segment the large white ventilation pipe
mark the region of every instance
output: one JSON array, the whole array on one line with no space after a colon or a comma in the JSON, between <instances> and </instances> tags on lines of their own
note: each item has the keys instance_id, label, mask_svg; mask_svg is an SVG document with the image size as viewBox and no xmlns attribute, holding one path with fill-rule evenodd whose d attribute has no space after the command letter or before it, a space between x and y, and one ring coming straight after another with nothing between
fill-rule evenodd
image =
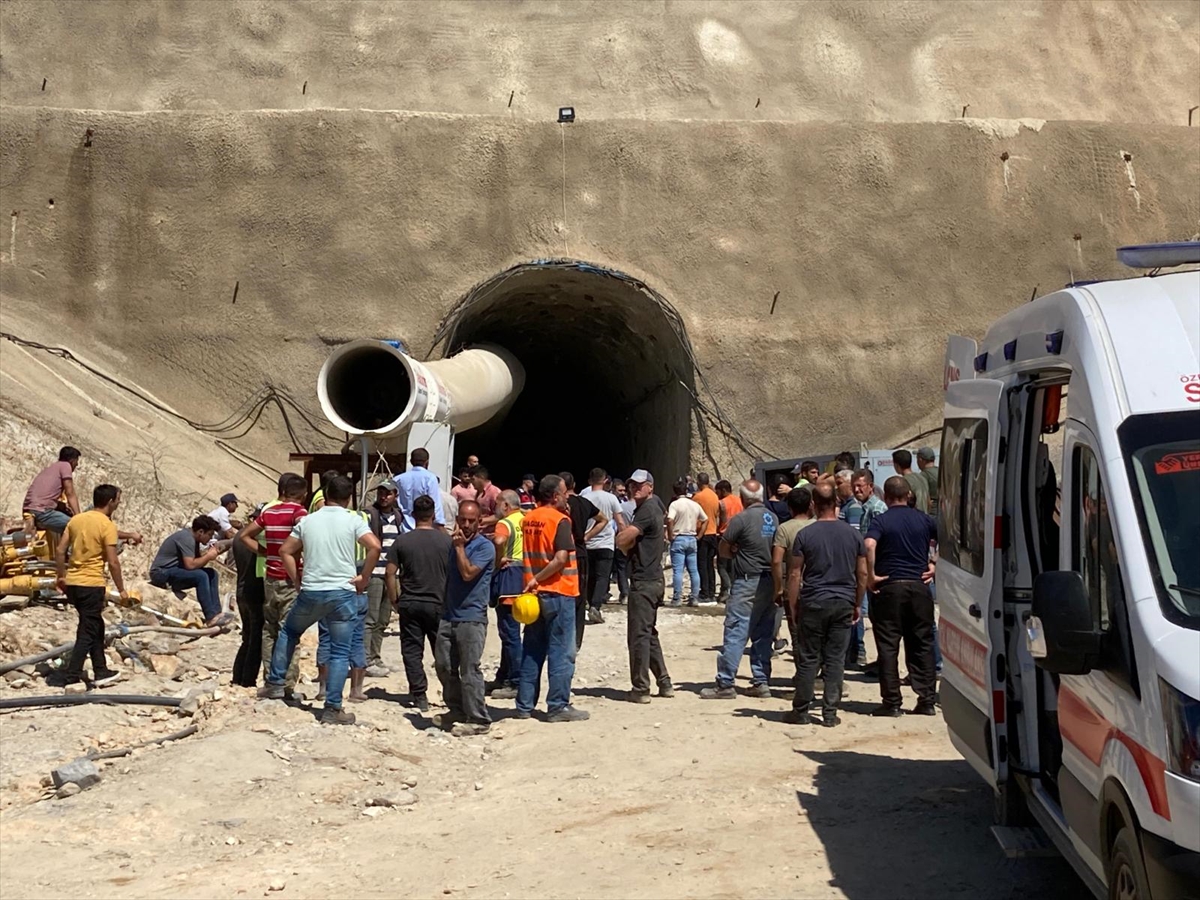
<instances>
[{"instance_id":1,"label":"large white ventilation pipe","mask_svg":"<svg viewBox=\"0 0 1200 900\"><path fill-rule=\"evenodd\" d=\"M427 363L420 362L403 353L394 343L375 340L357 340L339 347L324 363L318 379L318 395L324 414L335 427L350 434L385 439L402 435L416 422L447 422L457 433L481 425L511 404L524 386L524 369L518 360L502 348L484 345L467 349L450 358Z\"/></svg>"}]
</instances>

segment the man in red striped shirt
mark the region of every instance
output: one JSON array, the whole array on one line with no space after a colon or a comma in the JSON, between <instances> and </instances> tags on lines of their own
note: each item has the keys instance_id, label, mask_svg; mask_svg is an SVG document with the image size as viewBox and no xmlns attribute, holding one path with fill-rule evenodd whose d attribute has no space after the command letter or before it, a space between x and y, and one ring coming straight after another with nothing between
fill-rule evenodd
<instances>
[{"instance_id":1,"label":"man in red striped shirt","mask_svg":"<svg viewBox=\"0 0 1200 900\"><path fill-rule=\"evenodd\" d=\"M279 554L280 548L290 535L295 524L307 515L307 510L303 503L309 486L302 476L288 472L279 479L279 501L264 508L256 520L242 532L241 539L245 545L254 549L256 553L262 552L257 539L260 532L264 533L266 568L264 582L265 593L262 650L264 666L269 665L279 633L298 592L298 585L291 583ZM290 694L298 679L298 662L294 656L285 679L285 690Z\"/></svg>"}]
</instances>

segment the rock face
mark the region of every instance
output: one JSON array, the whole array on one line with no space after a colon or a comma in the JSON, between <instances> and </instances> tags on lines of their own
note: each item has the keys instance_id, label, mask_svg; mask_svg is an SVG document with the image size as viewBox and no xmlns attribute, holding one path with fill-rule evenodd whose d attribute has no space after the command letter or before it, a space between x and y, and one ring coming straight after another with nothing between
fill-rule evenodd
<instances>
[{"instance_id":1,"label":"rock face","mask_svg":"<svg viewBox=\"0 0 1200 900\"><path fill-rule=\"evenodd\" d=\"M164 655L152 654L149 656L151 669L157 674L165 678L173 679L181 674L181 662L175 655Z\"/></svg>"},{"instance_id":2,"label":"rock face","mask_svg":"<svg viewBox=\"0 0 1200 900\"><path fill-rule=\"evenodd\" d=\"M72 348L204 420L222 421L253 385L274 380L312 408L314 380L333 343L363 335L395 335L423 353L450 307L515 264L567 257L644 281L670 306L607 274L577 275L564 293L558 271L509 280L456 329L457 340L507 344L527 365L569 347L574 403L614 402L638 424L606 447L584 426L564 438L553 469L649 466L664 483L708 458L743 473L751 455L788 457L906 439L939 409L946 334L977 334L999 315L1071 277L1116 277L1113 246L1195 233L1196 140L1185 124L1197 81L1196 3L878 3L532 4L286 4L186 2L124 6L142 41L131 48L111 25L110 4L17 1L0 18L6 81L0 149L12 218L0 236L0 284L14 332L69 332ZM699 399L764 451L692 433L693 389ZM228 314L195 323L169 314L179 299L229 294ZM530 407L512 408L514 434L554 398L555 379L529 373ZM819 315L848 316L856 320L799 349L794 338ZM283 466L285 443L263 429L238 447ZM403 72L440 72L445 59L463 60L452 76L411 80ZM577 105L578 122L560 127L553 114L560 103ZM833 382L853 386L856 414L849 417ZM541 341L533 322L556 316L553 340ZM210 391L194 391L196 370L212 370ZM595 339L598 318L623 340ZM304 183L305 215L295 215L296 183ZM641 334L655 336L654 354L637 344ZM497 72L523 73L513 86Z\"/></svg>"},{"instance_id":3,"label":"rock face","mask_svg":"<svg viewBox=\"0 0 1200 900\"><path fill-rule=\"evenodd\" d=\"M85 758L80 758L54 769L51 774L52 782L55 787L60 789L69 784L76 784L81 790L99 783L102 779L101 773L93 762Z\"/></svg>"}]
</instances>

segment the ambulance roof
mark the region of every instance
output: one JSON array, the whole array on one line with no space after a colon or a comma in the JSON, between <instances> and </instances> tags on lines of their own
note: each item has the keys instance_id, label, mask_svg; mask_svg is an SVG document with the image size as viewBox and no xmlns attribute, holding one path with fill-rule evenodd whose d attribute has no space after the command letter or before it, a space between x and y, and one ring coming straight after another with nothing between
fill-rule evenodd
<instances>
[{"instance_id":1,"label":"ambulance roof","mask_svg":"<svg viewBox=\"0 0 1200 900\"><path fill-rule=\"evenodd\" d=\"M1056 358L1076 371L1098 363L1108 367L1123 415L1197 408L1194 386L1190 392L1185 386L1200 380L1200 271L1184 271L1169 274L1077 285L1040 298L1013 311L992 325L979 347L983 354L976 361L976 377L1000 377L1003 371L1026 367L1032 359L1052 365ZM1085 350L1081 343L1099 344Z\"/></svg>"}]
</instances>

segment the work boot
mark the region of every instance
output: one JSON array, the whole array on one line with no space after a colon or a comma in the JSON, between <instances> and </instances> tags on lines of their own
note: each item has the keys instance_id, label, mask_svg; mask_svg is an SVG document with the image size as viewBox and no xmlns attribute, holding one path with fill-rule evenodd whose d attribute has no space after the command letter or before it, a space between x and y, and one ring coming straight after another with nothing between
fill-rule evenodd
<instances>
[{"instance_id":1,"label":"work boot","mask_svg":"<svg viewBox=\"0 0 1200 900\"><path fill-rule=\"evenodd\" d=\"M765 683L758 683L750 686L746 691L746 696L757 698L769 698L772 696L770 690L769 685Z\"/></svg>"},{"instance_id":2,"label":"work boot","mask_svg":"<svg viewBox=\"0 0 1200 900\"><path fill-rule=\"evenodd\" d=\"M665 604L671 608L679 608L682 604L681 598L673 598Z\"/></svg>"},{"instance_id":3,"label":"work boot","mask_svg":"<svg viewBox=\"0 0 1200 900\"><path fill-rule=\"evenodd\" d=\"M784 721L789 724L804 725L816 724L807 710L800 710L793 708L784 714Z\"/></svg>"},{"instance_id":4,"label":"work boot","mask_svg":"<svg viewBox=\"0 0 1200 900\"><path fill-rule=\"evenodd\" d=\"M834 716L824 717L821 723L825 727L830 728L835 727L841 724L841 720L839 716L833 715Z\"/></svg>"},{"instance_id":5,"label":"work boot","mask_svg":"<svg viewBox=\"0 0 1200 900\"><path fill-rule=\"evenodd\" d=\"M695 605L698 607L709 607L717 605L717 600L711 597L699 597Z\"/></svg>"},{"instance_id":6,"label":"work boot","mask_svg":"<svg viewBox=\"0 0 1200 900\"><path fill-rule=\"evenodd\" d=\"M257 690L256 696L261 699L283 700L285 695L285 688L283 684L275 684L268 682Z\"/></svg>"},{"instance_id":7,"label":"work boot","mask_svg":"<svg viewBox=\"0 0 1200 900\"><path fill-rule=\"evenodd\" d=\"M658 695L660 698L667 699L674 698L675 692L673 685L668 679L659 683L658 690Z\"/></svg>"},{"instance_id":8,"label":"work boot","mask_svg":"<svg viewBox=\"0 0 1200 900\"><path fill-rule=\"evenodd\" d=\"M892 717L897 718L905 716L902 708L886 705L882 705L871 711L870 715L874 717Z\"/></svg>"},{"instance_id":9,"label":"work boot","mask_svg":"<svg viewBox=\"0 0 1200 900\"><path fill-rule=\"evenodd\" d=\"M432 718L432 722L434 726L443 730L449 731L457 724L461 723L461 717L452 711L447 711L449 712L436 714Z\"/></svg>"},{"instance_id":10,"label":"work boot","mask_svg":"<svg viewBox=\"0 0 1200 900\"><path fill-rule=\"evenodd\" d=\"M415 694L411 696L411 705L421 712L427 712L429 709L429 703L426 694Z\"/></svg>"},{"instance_id":11,"label":"work boot","mask_svg":"<svg viewBox=\"0 0 1200 900\"><path fill-rule=\"evenodd\" d=\"M737 694L736 690L732 685L724 687L719 686L701 689L700 699L708 699L733 700L737 699Z\"/></svg>"},{"instance_id":12,"label":"work boot","mask_svg":"<svg viewBox=\"0 0 1200 900\"><path fill-rule=\"evenodd\" d=\"M475 736L485 734L490 731L490 723L459 722L453 725L449 732L456 737L462 737Z\"/></svg>"},{"instance_id":13,"label":"work boot","mask_svg":"<svg viewBox=\"0 0 1200 900\"><path fill-rule=\"evenodd\" d=\"M515 699L517 695L517 686L509 684L504 684L495 688L490 695L492 699L500 699L504 700L511 699Z\"/></svg>"},{"instance_id":14,"label":"work boot","mask_svg":"<svg viewBox=\"0 0 1200 900\"><path fill-rule=\"evenodd\" d=\"M63 688L73 684L83 683L84 679L81 674L77 675L63 672L51 672L45 679L47 686Z\"/></svg>"},{"instance_id":15,"label":"work boot","mask_svg":"<svg viewBox=\"0 0 1200 900\"><path fill-rule=\"evenodd\" d=\"M339 708L326 707L323 711L320 721L321 725L355 725L356 718L354 714Z\"/></svg>"},{"instance_id":16,"label":"work boot","mask_svg":"<svg viewBox=\"0 0 1200 900\"><path fill-rule=\"evenodd\" d=\"M557 711L548 715L547 721L552 723L567 722L574 722L588 720L591 714L586 711L568 705Z\"/></svg>"},{"instance_id":17,"label":"work boot","mask_svg":"<svg viewBox=\"0 0 1200 900\"><path fill-rule=\"evenodd\" d=\"M378 664L367 667L365 671L365 676L373 678L380 678L387 677L391 674L391 670L388 667L381 664Z\"/></svg>"},{"instance_id":18,"label":"work boot","mask_svg":"<svg viewBox=\"0 0 1200 900\"><path fill-rule=\"evenodd\" d=\"M586 624L603 624L605 620L601 611L599 608L589 606L586 615Z\"/></svg>"},{"instance_id":19,"label":"work boot","mask_svg":"<svg viewBox=\"0 0 1200 900\"><path fill-rule=\"evenodd\" d=\"M650 694L647 692L632 690L627 693L626 698L629 702L637 704L649 704L651 700Z\"/></svg>"},{"instance_id":20,"label":"work boot","mask_svg":"<svg viewBox=\"0 0 1200 900\"><path fill-rule=\"evenodd\" d=\"M934 704L918 702L909 714L928 716L936 716L937 712Z\"/></svg>"}]
</instances>

